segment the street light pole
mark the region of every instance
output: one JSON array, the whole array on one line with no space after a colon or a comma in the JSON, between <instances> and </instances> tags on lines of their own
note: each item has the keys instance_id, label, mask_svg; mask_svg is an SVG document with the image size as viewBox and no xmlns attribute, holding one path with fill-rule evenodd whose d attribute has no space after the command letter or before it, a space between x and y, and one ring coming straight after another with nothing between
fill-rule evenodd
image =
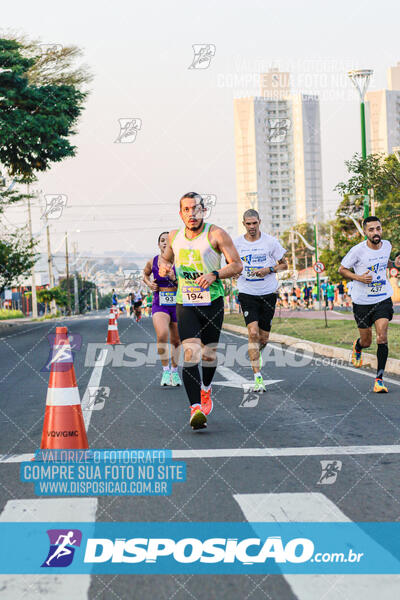
<instances>
[{"instance_id":1,"label":"street light pole","mask_svg":"<svg viewBox=\"0 0 400 600\"><path fill-rule=\"evenodd\" d=\"M366 138L365 108L365 101L364 103L365 96L373 70L367 69L361 69L357 70L352 70L347 73L358 92L360 97L361 135L362 157L364 161L367 157ZM369 217L369 203L368 188L364 187L364 218Z\"/></svg>"}]
</instances>

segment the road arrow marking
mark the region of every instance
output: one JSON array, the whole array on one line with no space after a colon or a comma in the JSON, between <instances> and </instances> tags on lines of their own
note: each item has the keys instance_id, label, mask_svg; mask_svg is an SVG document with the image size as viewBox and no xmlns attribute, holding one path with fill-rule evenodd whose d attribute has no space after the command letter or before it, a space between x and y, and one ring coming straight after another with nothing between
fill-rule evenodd
<instances>
[{"instance_id":1,"label":"road arrow marking","mask_svg":"<svg viewBox=\"0 0 400 600\"><path fill-rule=\"evenodd\" d=\"M217 366L217 371L228 381L223 381L219 382L213 381L213 385L218 385L226 387L232 387L244 389L245 390L254 388L254 380L248 380L244 377L227 367L221 366ZM275 384L284 380L263 379L266 386Z\"/></svg>"}]
</instances>

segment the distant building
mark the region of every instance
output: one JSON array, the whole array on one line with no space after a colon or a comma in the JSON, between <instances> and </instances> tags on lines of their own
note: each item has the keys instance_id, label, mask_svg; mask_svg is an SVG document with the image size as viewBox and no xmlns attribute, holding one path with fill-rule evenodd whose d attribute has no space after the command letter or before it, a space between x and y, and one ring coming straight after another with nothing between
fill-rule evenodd
<instances>
[{"instance_id":1,"label":"distant building","mask_svg":"<svg viewBox=\"0 0 400 600\"><path fill-rule=\"evenodd\" d=\"M366 119L367 153L380 153L389 154L393 152L393 147L400 146L400 62L397 66L389 68L387 73L388 89L367 92L365 97Z\"/></svg>"},{"instance_id":2,"label":"distant building","mask_svg":"<svg viewBox=\"0 0 400 600\"><path fill-rule=\"evenodd\" d=\"M280 234L294 223L312 220L312 213L318 210L320 219L322 215L322 178L319 99L316 95L296 94L290 95L290 74L272 68L269 72L261 75L261 97L234 98L235 153L236 157L237 203L239 232L243 231L242 218L244 210L252 207L259 211L264 230L272 234Z\"/></svg>"}]
</instances>

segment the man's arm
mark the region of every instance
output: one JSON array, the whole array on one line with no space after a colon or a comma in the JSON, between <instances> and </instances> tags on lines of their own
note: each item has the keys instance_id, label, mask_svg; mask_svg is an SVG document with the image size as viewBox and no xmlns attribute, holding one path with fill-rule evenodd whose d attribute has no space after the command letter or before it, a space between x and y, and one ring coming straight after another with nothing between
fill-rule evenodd
<instances>
[{"instance_id":1,"label":"man's arm","mask_svg":"<svg viewBox=\"0 0 400 600\"><path fill-rule=\"evenodd\" d=\"M230 235L221 228L213 225L212 232L212 237L213 247L221 252L224 256L227 263L225 266L218 270L219 278L221 279L230 278L242 272L243 268L241 259ZM202 287L206 288L207 287L216 280L216 275L209 273L196 278L196 283Z\"/></svg>"},{"instance_id":2,"label":"man's arm","mask_svg":"<svg viewBox=\"0 0 400 600\"><path fill-rule=\"evenodd\" d=\"M287 261L285 257L282 257L282 258L278 260L276 264L271 268L272 267L267 267L263 268L256 272L256 276L263 277L273 272L277 272L281 271L286 270L288 269L288 265Z\"/></svg>"},{"instance_id":3,"label":"man's arm","mask_svg":"<svg viewBox=\"0 0 400 600\"><path fill-rule=\"evenodd\" d=\"M338 271L345 279L349 280L358 281L365 284L368 284L372 282L372 275L370 271L366 271L363 275L358 275L353 272L342 265L340 265Z\"/></svg>"},{"instance_id":4,"label":"man's arm","mask_svg":"<svg viewBox=\"0 0 400 600\"><path fill-rule=\"evenodd\" d=\"M395 268L400 268L400 255L397 255L394 260L389 259L388 264L388 268L397 267Z\"/></svg>"}]
</instances>

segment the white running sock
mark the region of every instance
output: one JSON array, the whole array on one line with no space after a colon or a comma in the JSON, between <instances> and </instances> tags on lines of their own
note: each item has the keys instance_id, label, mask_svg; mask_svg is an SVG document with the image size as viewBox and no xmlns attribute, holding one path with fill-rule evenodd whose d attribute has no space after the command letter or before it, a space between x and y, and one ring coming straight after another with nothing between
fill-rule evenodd
<instances>
[{"instance_id":1,"label":"white running sock","mask_svg":"<svg viewBox=\"0 0 400 600\"><path fill-rule=\"evenodd\" d=\"M178 366L174 367L171 368L172 372L178 372Z\"/></svg>"},{"instance_id":2,"label":"white running sock","mask_svg":"<svg viewBox=\"0 0 400 600\"><path fill-rule=\"evenodd\" d=\"M209 386L205 387L203 383L201 385L201 389L204 391L208 392L211 388L211 383Z\"/></svg>"},{"instance_id":3,"label":"white running sock","mask_svg":"<svg viewBox=\"0 0 400 600\"><path fill-rule=\"evenodd\" d=\"M169 365L167 366L163 366L163 371L166 372L164 371L169 371L170 369Z\"/></svg>"}]
</instances>

